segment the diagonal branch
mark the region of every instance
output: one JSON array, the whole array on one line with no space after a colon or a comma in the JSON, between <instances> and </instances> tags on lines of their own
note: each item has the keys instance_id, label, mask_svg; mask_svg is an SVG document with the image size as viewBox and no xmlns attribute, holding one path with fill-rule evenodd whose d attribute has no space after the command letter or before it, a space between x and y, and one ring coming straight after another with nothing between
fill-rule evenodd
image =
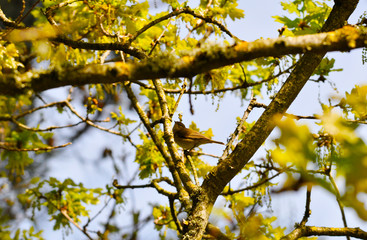
<instances>
[{"instance_id":1,"label":"diagonal branch","mask_svg":"<svg viewBox=\"0 0 367 240\"><path fill-rule=\"evenodd\" d=\"M300 224L300 226L305 226L305 225L307 222L311 214L310 206L311 200L311 195L312 185L310 184L308 185L307 185L306 202L305 210L304 215Z\"/></svg>"},{"instance_id":2,"label":"diagonal branch","mask_svg":"<svg viewBox=\"0 0 367 240\"><path fill-rule=\"evenodd\" d=\"M291 104L293 102L325 55L327 50L321 45L317 53L308 52L303 55L298 62L295 68L289 76L287 80L263 113L252 128L229 156L210 171L204 180L202 187L204 196L201 196L201 201L195 202L192 213L189 217L189 221L188 230L182 239L201 239L208 221L211 209L219 195L231 179L239 172L240 172L247 163L271 133L275 126L273 119L276 115L285 113ZM358 0L344 0L335 5L321 31L330 31L342 27L353 12L358 4ZM341 31L351 28L347 26L335 32ZM327 36L331 33L322 33L318 36ZM281 48L283 44L276 44ZM312 50L311 46L308 50Z\"/></svg>"},{"instance_id":3,"label":"diagonal branch","mask_svg":"<svg viewBox=\"0 0 367 240\"><path fill-rule=\"evenodd\" d=\"M337 202L342 216L342 220L344 225L344 227L348 227L348 226L345 214L343 205L341 201L341 196L338 187L335 182L333 176L331 175L331 171L329 171L327 175L334 189L336 197ZM350 240L349 236L347 236L347 240Z\"/></svg>"},{"instance_id":4,"label":"diagonal branch","mask_svg":"<svg viewBox=\"0 0 367 240\"><path fill-rule=\"evenodd\" d=\"M232 177L237 174L271 133L275 126L273 122L273 119L276 114L283 114L294 100L305 84L326 53L326 50L321 53L306 53L301 58L283 86L258 120L242 141L238 144L233 152L222 162L215 168L211 172L204 182L202 187L207 189L217 196ZM351 0L343 2L342 7L340 5L336 5L332 11L329 18L337 18L337 22L332 21L327 21L323 29L327 29L340 27L353 11L358 1L356 0ZM330 22L335 25L330 27Z\"/></svg>"}]
</instances>

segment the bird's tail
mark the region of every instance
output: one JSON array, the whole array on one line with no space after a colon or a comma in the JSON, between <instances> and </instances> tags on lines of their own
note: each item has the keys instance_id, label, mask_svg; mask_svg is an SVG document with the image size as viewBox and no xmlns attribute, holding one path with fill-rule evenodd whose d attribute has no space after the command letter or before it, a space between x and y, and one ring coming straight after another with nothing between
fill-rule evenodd
<instances>
[{"instance_id":1,"label":"bird's tail","mask_svg":"<svg viewBox=\"0 0 367 240\"><path fill-rule=\"evenodd\" d=\"M211 140L211 143L221 144L222 145L226 145L224 143L219 141Z\"/></svg>"}]
</instances>

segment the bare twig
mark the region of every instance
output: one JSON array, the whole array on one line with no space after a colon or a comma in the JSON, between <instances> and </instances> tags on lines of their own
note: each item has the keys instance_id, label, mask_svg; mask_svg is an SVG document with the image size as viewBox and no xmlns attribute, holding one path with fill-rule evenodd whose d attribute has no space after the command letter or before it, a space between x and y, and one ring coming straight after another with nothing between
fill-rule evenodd
<instances>
[{"instance_id":1,"label":"bare twig","mask_svg":"<svg viewBox=\"0 0 367 240\"><path fill-rule=\"evenodd\" d=\"M252 96L249 104L246 110L245 111L243 116L237 126L235 130L231 135L229 140L223 153L219 160L220 161L224 160L228 155L230 150L235 142L238 138L239 134L243 131L242 128L242 127L244 123L248 117L254 106L255 105L257 104L256 100L257 99Z\"/></svg>"},{"instance_id":2,"label":"bare twig","mask_svg":"<svg viewBox=\"0 0 367 240\"><path fill-rule=\"evenodd\" d=\"M193 80L194 79L190 78L190 82L189 89L190 93L189 91L189 100L190 112L193 116L194 112L194 111L193 107L191 93L193 84Z\"/></svg>"},{"instance_id":3,"label":"bare twig","mask_svg":"<svg viewBox=\"0 0 367 240\"><path fill-rule=\"evenodd\" d=\"M25 0L22 0L22 7L20 11L20 13L16 20L15 21L18 25L21 20L26 6L25 4Z\"/></svg>"},{"instance_id":4,"label":"bare twig","mask_svg":"<svg viewBox=\"0 0 367 240\"><path fill-rule=\"evenodd\" d=\"M30 13L37 5L41 0L37 0L37 1L33 3L33 4L30 8L26 13L27 14L25 14L17 21L15 22L19 23L23 21Z\"/></svg>"},{"instance_id":5,"label":"bare twig","mask_svg":"<svg viewBox=\"0 0 367 240\"><path fill-rule=\"evenodd\" d=\"M90 223L99 216L108 205L109 203L113 198L109 198L105 204L93 217L89 218L87 222L83 227L84 230L86 230L89 224Z\"/></svg>"},{"instance_id":6,"label":"bare twig","mask_svg":"<svg viewBox=\"0 0 367 240\"><path fill-rule=\"evenodd\" d=\"M312 185L310 184L308 184L307 187L306 199L305 210L303 218L300 224L301 226L305 226L305 225L307 222L311 213L310 207L311 199L311 195Z\"/></svg>"},{"instance_id":7,"label":"bare twig","mask_svg":"<svg viewBox=\"0 0 367 240\"><path fill-rule=\"evenodd\" d=\"M163 181L171 185L172 186L174 186L174 184L169 178L165 177L160 177L162 178L154 179L149 183L148 184L136 185L119 185L117 180L115 179L113 182L113 186L119 189L132 189L143 188L147 188L151 187L156 189L159 193L168 197L171 197L175 199L178 197L177 193L171 192L166 190L161 187L160 187L158 183Z\"/></svg>"},{"instance_id":8,"label":"bare twig","mask_svg":"<svg viewBox=\"0 0 367 240\"><path fill-rule=\"evenodd\" d=\"M11 119L13 120L9 120L12 122L20 128L21 128L28 131L39 132L44 132L51 131L56 129L60 129L72 127L78 126L80 124L84 122L82 121L72 124L60 126L52 126L45 128L36 128L30 127L15 120L16 119Z\"/></svg>"},{"instance_id":9,"label":"bare twig","mask_svg":"<svg viewBox=\"0 0 367 240\"><path fill-rule=\"evenodd\" d=\"M112 219L115 215L115 209L117 205L117 204L115 201L114 204L112 208L110 210L110 214L109 212L108 218L105 224L104 225L104 230L102 236L103 236L107 233L105 232L109 232L110 230L110 223Z\"/></svg>"},{"instance_id":10,"label":"bare twig","mask_svg":"<svg viewBox=\"0 0 367 240\"><path fill-rule=\"evenodd\" d=\"M283 74L287 73L295 66L293 65L286 69L272 76L257 82L250 82L252 83L245 82L242 84L238 86L225 88L208 90L201 90L195 91L189 88L184 90L183 94L192 94L197 95L204 94L202 95L220 93L234 91L244 89L262 84L270 81L282 75ZM133 83L138 85L146 89L149 89L154 90L154 87L146 84L140 81L134 81ZM167 93L177 94L181 94L182 90L178 89L170 89L164 88L164 92Z\"/></svg>"},{"instance_id":11,"label":"bare twig","mask_svg":"<svg viewBox=\"0 0 367 240\"><path fill-rule=\"evenodd\" d=\"M88 237L88 239L93 240L93 238L89 235L85 229L84 229L77 223L67 214L67 210L65 209L58 209L63 216L71 223Z\"/></svg>"},{"instance_id":12,"label":"bare twig","mask_svg":"<svg viewBox=\"0 0 367 240\"><path fill-rule=\"evenodd\" d=\"M191 150L190 153L193 154L197 154L198 156L202 155L207 156L214 158L218 158L217 159L221 157L219 156L207 153L202 152L198 152Z\"/></svg>"},{"instance_id":13,"label":"bare twig","mask_svg":"<svg viewBox=\"0 0 367 240\"><path fill-rule=\"evenodd\" d=\"M331 171L328 172L328 177L334 189L336 195L336 199L342 216L343 225L347 228L348 226L345 214L343 205L341 201L341 198L340 193L332 175L331 176ZM347 238L345 239L350 240L350 237L348 236L345 237Z\"/></svg>"},{"instance_id":14,"label":"bare twig","mask_svg":"<svg viewBox=\"0 0 367 240\"><path fill-rule=\"evenodd\" d=\"M129 139L129 136L121 133L122 132L116 131L114 131L110 129L106 128L103 127L96 124L87 118L82 117L71 104L69 101L65 101L66 107L76 116L84 122L89 125L100 130L116 135L123 137L127 139Z\"/></svg>"},{"instance_id":15,"label":"bare twig","mask_svg":"<svg viewBox=\"0 0 367 240\"><path fill-rule=\"evenodd\" d=\"M297 120L303 119L318 120L319 118L315 116L305 116L297 115L286 113L284 113L285 116L296 119Z\"/></svg>"},{"instance_id":16,"label":"bare twig","mask_svg":"<svg viewBox=\"0 0 367 240\"><path fill-rule=\"evenodd\" d=\"M225 192L224 192L220 195L227 196L225 195L230 195L241 192L249 190L254 189L266 183L275 178L284 172L282 171L279 172L272 176L267 178L260 181L259 182L247 187L236 190L231 190L230 188Z\"/></svg>"},{"instance_id":17,"label":"bare twig","mask_svg":"<svg viewBox=\"0 0 367 240\"><path fill-rule=\"evenodd\" d=\"M168 28L169 23L170 25L170 20L167 24L167 27L165 27L160 36L155 40L151 49L148 54L148 56L152 56L151 55L153 52L156 46L157 46L161 39L164 35Z\"/></svg>"},{"instance_id":18,"label":"bare twig","mask_svg":"<svg viewBox=\"0 0 367 240\"><path fill-rule=\"evenodd\" d=\"M34 108L31 109L21 113L18 115L14 116L15 119L18 119L25 116L30 114L34 112L39 110L56 106L57 107L63 107L65 105L65 101L60 101L58 102L54 102L47 104Z\"/></svg>"},{"instance_id":19,"label":"bare twig","mask_svg":"<svg viewBox=\"0 0 367 240\"><path fill-rule=\"evenodd\" d=\"M178 232L182 233L183 230L181 225L177 217L177 215L175 209L174 200L176 199L172 198L169 198L169 202L171 215L174 222L178 231Z\"/></svg>"},{"instance_id":20,"label":"bare twig","mask_svg":"<svg viewBox=\"0 0 367 240\"><path fill-rule=\"evenodd\" d=\"M179 103L186 89L187 82L186 78L185 78L182 86L180 92L179 96L176 102L174 107L171 111L171 117L172 117L174 113L175 113Z\"/></svg>"},{"instance_id":21,"label":"bare twig","mask_svg":"<svg viewBox=\"0 0 367 240\"><path fill-rule=\"evenodd\" d=\"M55 11L60 8L64 7L70 4L82 0L67 0L69 1L62 2L54 5L47 8L45 12L46 19L47 19L49 23L57 29L58 29L58 25L54 19L53 20L54 11Z\"/></svg>"},{"instance_id":22,"label":"bare twig","mask_svg":"<svg viewBox=\"0 0 367 240\"><path fill-rule=\"evenodd\" d=\"M200 184L199 180L198 179L196 168L196 167L193 161L192 160L191 156L185 151L184 150L184 154L188 160L190 165L192 169L193 174L196 185L199 186Z\"/></svg>"}]
</instances>

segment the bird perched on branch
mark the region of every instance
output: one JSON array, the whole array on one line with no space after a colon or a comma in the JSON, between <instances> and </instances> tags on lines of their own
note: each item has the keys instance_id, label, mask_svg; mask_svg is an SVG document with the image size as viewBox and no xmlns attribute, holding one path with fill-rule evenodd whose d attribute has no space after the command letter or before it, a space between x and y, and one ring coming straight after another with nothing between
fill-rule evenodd
<instances>
[{"instance_id":1,"label":"bird perched on branch","mask_svg":"<svg viewBox=\"0 0 367 240\"><path fill-rule=\"evenodd\" d=\"M202 134L194 130L185 127L185 126L182 122L178 122L176 121L173 128L174 139L177 144L185 150L191 150L196 147L203 144L212 143L220 144L224 145L224 143L218 141L212 140L208 138Z\"/></svg>"}]
</instances>

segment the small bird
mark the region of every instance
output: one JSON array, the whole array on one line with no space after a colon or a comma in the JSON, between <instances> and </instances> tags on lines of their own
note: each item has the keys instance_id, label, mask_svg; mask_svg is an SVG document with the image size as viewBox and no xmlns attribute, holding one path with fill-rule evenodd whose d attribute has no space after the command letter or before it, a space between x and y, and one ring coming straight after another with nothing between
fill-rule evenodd
<instances>
[{"instance_id":1,"label":"small bird","mask_svg":"<svg viewBox=\"0 0 367 240\"><path fill-rule=\"evenodd\" d=\"M185 127L185 126L182 122L178 122L176 121L173 128L174 139L177 144L185 150L191 150L196 147L203 144L212 143L220 144L224 145L224 143L218 141L212 140L200 133L191 129Z\"/></svg>"}]
</instances>

